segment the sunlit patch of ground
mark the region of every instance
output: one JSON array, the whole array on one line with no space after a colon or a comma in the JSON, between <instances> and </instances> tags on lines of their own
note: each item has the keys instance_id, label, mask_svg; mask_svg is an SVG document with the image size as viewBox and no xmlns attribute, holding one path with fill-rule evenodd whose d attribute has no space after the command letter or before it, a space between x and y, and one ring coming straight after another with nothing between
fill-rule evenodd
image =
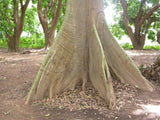
<instances>
[{"instance_id":1,"label":"sunlit patch of ground","mask_svg":"<svg viewBox=\"0 0 160 120\"><path fill-rule=\"evenodd\" d=\"M158 115L159 117L160 115L160 105L153 105L150 104L146 105L141 105L144 110L148 113L154 113Z\"/></svg>"},{"instance_id":2,"label":"sunlit patch of ground","mask_svg":"<svg viewBox=\"0 0 160 120\"><path fill-rule=\"evenodd\" d=\"M132 112L132 114L137 116L146 115L147 120L148 119L159 120L158 118L160 118L160 103L159 105L147 104L143 104L139 105L140 107L140 109L138 109Z\"/></svg>"},{"instance_id":3,"label":"sunlit patch of ground","mask_svg":"<svg viewBox=\"0 0 160 120\"><path fill-rule=\"evenodd\" d=\"M130 56L140 56L144 55L151 56L155 56L160 55L160 52L158 51L153 52L149 52L146 50L139 50L137 53L137 50L126 50L126 53Z\"/></svg>"}]
</instances>

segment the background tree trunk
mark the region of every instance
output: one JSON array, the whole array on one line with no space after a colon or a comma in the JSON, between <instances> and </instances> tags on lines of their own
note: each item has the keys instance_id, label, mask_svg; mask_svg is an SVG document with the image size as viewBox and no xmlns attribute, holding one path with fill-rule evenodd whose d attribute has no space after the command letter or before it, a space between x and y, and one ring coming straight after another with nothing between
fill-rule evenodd
<instances>
[{"instance_id":1,"label":"background tree trunk","mask_svg":"<svg viewBox=\"0 0 160 120\"><path fill-rule=\"evenodd\" d=\"M38 13L39 19L43 29L45 38L45 50L46 48L51 46L54 40L55 35L56 27L58 23L59 17L60 19L62 4L62 0L54 0L54 1L52 0L48 1L48 4L43 12L42 8L43 10L42 5L42 0L38 0ZM48 13L51 8L52 13L52 17L50 26L52 27L49 27Z\"/></svg>"},{"instance_id":2,"label":"background tree trunk","mask_svg":"<svg viewBox=\"0 0 160 120\"><path fill-rule=\"evenodd\" d=\"M8 48L8 52L15 52L16 48L15 47L15 39L14 41L13 37L10 37L9 41L7 41Z\"/></svg>"},{"instance_id":3,"label":"background tree trunk","mask_svg":"<svg viewBox=\"0 0 160 120\"><path fill-rule=\"evenodd\" d=\"M160 45L160 31L158 31L157 34L157 41Z\"/></svg>"},{"instance_id":4,"label":"background tree trunk","mask_svg":"<svg viewBox=\"0 0 160 120\"><path fill-rule=\"evenodd\" d=\"M145 43L145 37L148 31L149 26L155 21L155 17L151 17L154 11L158 9L160 6L160 5L156 5L152 8L145 14L144 15L143 7L145 4L146 0L141 0L141 4L139 8L139 11L136 17L134 23L135 31L134 33L131 27L130 22L128 18L128 13L127 8L128 10L128 5L126 0L120 0L121 4L123 8L123 21L126 28L129 36L131 40L133 47L133 49L138 50L144 49L143 48L143 47ZM145 20L146 21L148 19L149 19L148 22L145 27L143 31L141 30L142 28L142 26ZM145 34L143 33L141 32L145 32ZM152 18L149 18L150 17Z\"/></svg>"},{"instance_id":5,"label":"background tree trunk","mask_svg":"<svg viewBox=\"0 0 160 120\"><path fill-rule=\"evenodd\" d=\"M141 34L143 35L137 35L135 31L134 37L135 35L133 42L132 41L133 49L136 50L142 50L144 46L145 42L145 35ZM139 33L140 33L140 32L139 31Z\"/></svg>"},{"instance_id":6,"label":"background tree trunk","mask_svg":"<svg viewBox=\"0 0 160 120\"><path fill-rule=\"evenodd\" d=\"M20 2L16 0L13 0L14 8L14 22L15 26L13 32L14 30L14 34L12 36L8 35L7 36L9 40L7 43L8 43L8 51L11 52L17 52L19 49L19 42L21 34L23 29L24 21L25 13L28 6L30 0L26 0L25 4L23 4L23 0L20 0ZM19 4L20 4L20 8L21 10L19 13ZM20 15L18 14L21 13Z\"/></svg>"},{"instance_id":7,"label":"background tree trunk","mask_svg":"<svg viewBox=\"0 0 160 120\"><path fill-rule=\"evenodd\" d=\"M27 103L35 99L41 99L44 97L48 97L52 98L53 95L58 94L64 91L69 90L73 90L77 84L82 83L82 89L84 90L86 81L90 81L98 92L101 97L107 102L110 108L114 105L116 100L115 98L113 86L112 81L113 80L110 71L112 71L123 83L127 83L144 90L151 91L153 90L152 85L144 78L136 67L127 55L114 39L107 27L103 10L104 5L102 0L77 0L79 1L72 0L68 0L67 5L67 9L63 24L58 35L57 34L56 40L50 49L46 57L33 84L28 96L26 103Z\"/></svg>"}]
</instances>

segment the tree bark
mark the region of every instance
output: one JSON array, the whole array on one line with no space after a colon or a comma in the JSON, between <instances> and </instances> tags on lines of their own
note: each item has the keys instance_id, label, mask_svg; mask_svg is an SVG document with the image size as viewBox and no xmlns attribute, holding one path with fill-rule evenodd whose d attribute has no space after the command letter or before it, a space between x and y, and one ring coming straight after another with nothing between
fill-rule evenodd
<instances>
[{"instance_id":1,"label":"tree bark","mask_svg":"<svg viewBox=\"0 0 160 120\"><path fill-rule=\"evenodd\" d=\"M57 34L56 40L53 44L44 60L36 78L28 95L26 103L36 99L41 99L45 97L51 98L55 95L67 90L74 90L76 85L79 83L82 83L82 88L84 91L86 81L90 81L98 92L101 97L107 102L110 108L115 104L116 98L114 92L111 73L111 69L114 74L121 80L121 82L130 84L140 89L148 91L152 91L153 87L150 82L149 82L144 78L128 56L118 44L109 31L106 23L104 14L103 9L103 0L77 0L79 1L71 0L67 0L67 9L63 24L58 35Z\"/></svg>"},{"instance_id":2,"label":"tree bark","mask_svg":"<svg viewBox=\"0 0 160 120\"><path fill-rule=\"evenodd\" d=\"M7 41L8 48L8 52L15 52L16 48L15 47L15 41L13 37L13 36L6 35L7 38L9 38L9 41Z\"/></svg>"},{"instance_id":3,"label":"tree bark","mask_svg":"<svg viewBox=\"0 0 160 120\"><path fill-rule=\"evenodd\" d=\"M25 13L28 6L30 0L26 0L25 4L24 5L22 0L20 0L20 3L21 7L20 5L21 12L20 10L21 15L19 15L19 9L18 11L19 6L19 2L16 0L13 1L14 7L14 19L13 17L15 26L14 28L14 32L13 36L7 35L8 39L9 37L8 46L8 51L11 52L17 52L19 49L19 41L23 28Z\"/></svg>"},{"instance_id":4,"label":"tree bark","mask_svg":"<svg viewBox=\"0 0 160 120\"><path fill-rule=\"evenodd\" d=\"M160 31L158 31L157 34L157 41L160 45Z\"/></svg>"}]
</instances>

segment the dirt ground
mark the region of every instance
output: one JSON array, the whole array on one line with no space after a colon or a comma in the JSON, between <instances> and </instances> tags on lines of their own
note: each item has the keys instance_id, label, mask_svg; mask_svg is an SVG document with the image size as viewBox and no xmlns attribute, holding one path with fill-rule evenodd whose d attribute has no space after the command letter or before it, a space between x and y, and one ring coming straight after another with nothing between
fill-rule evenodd
<instances>
[{"instance_id":1,"label":"dirt ground","mask_svg":"<svg viewBox=\"0 0 160 120\"><path fill-rule=\"evenodd\" d=\"M95 109L90 109L72 110L72 111L66 108L57 107L53 108L46 107L46 106L41 104L37 104L25 105L25 100L28 92L36 75L45 55L46 54L40 54L32 53L28 54L14 53L7 53L5 49L0 49L0 120L160 120L160 84L152 82L155 86L154 92L145 92L136 89L132 90L126 87L124 89L120 88L115 90L119 99L124 99L123 104L119 103L123 101L121 101L117 104L122 106L115 107L113 110L99 111L99 108ZM127 54L131 57L138 67L141 63L146 66L151 65L156 58L156 56L160 55L160 51L142 51L126 50Z\"/></svg>"}]
</instances>

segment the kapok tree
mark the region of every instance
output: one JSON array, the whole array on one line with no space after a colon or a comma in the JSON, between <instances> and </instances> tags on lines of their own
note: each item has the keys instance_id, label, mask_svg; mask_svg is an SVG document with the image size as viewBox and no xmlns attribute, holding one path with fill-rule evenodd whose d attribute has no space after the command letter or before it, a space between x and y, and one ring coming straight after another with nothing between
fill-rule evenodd
<instances>
[{"instance_id":1,"label":"kapok tree","mask_svg":"<svg viewBox=\"0 0 160 120\"><path fill-rule=\"evenodd\" d=\"M141 74L132 61L127 55L123 49L117 43L108 29L105 19L105 16L103 10L104 5L102 0L68 0L66 14L62 25L59 33L57 36L55 41L49 51L43 63L33 84L28 96L26 103L36 99L42 99L45 97L51 98L55 95L67 90L74 90L77 84L81 83L83 90L85 89L85 83L90 80L94 87L99 93L100 96L108 103L109 107L112 107L116 100L113 87L112 79L112 75L115 75L122 83L126 83L147 91L152 91L153 87Z\"/></svg>"}]
</instances>

